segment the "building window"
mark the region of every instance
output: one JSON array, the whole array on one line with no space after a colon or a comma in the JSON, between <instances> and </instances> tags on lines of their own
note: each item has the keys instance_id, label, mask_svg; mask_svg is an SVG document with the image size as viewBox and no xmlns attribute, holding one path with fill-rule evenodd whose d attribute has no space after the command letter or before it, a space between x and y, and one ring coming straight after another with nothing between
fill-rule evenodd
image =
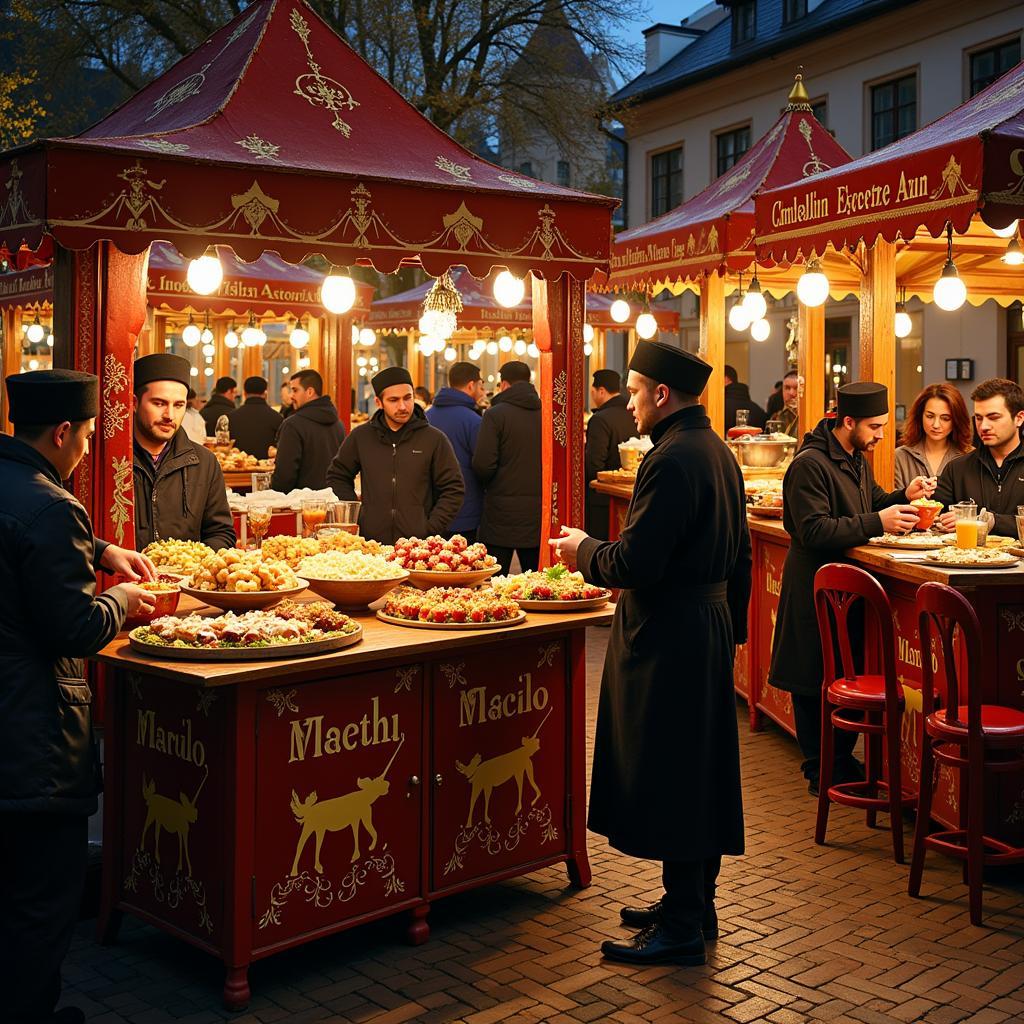
<instances>
[{"instance_id":1,"label":"building window","mask_svg":"<svg viewBox=\"0 0 1024 1024\"><path fill-rule=\"evenodd\" d=\"M679 205L682 200L682 147L655 154L651 158L651 217L658 216Z\"/></svg>"},{"instance_id":2,"label":"building window","mask_svg":"<svg viewBox=\"0 0 1024 1024\"><path fill-rule=\"evenodd\" d=\"M753 40L756 32L756 0L742 0L733 4L731 8L732 24L732 43L735 46Z\"/></svg>"},{"instance_id":3,"label":"building window","mask_svg":"<svg viewBox=\"0 0 1024 1024\"><path fill-rule=\"evenodd\" d=\"M1019 37L970 54L970 96L974 96L1019 63L1021 59L1021 46Z\"/></svg>"},{"instance_id":4,"label":"building window","mask_svg":"<svg viewBox=\"0 0 1024 1024\"><path fill-rule=\"evenodd\" d=\"M822 127L828 128L827 117L828 107L826 98L821 99L812 101L811 106L811 111L813 115Z\"/></svg>"},{"instance_id":5,"label":"building window","mask_svg":"<svg viewBox=\"0 0 1024 1024\"><path fill-rule=\"evenodd\" d=\"M526 176L533 177L534 175L533 169L531 160L520 163L518 170L520 173Z\"/></svg>"},{"instance_id":6,"label":"building window","mask_svg":"<svg viewBox=\"0 0 1024 1024\"><path fill-rule=\"evenodd\" d=\"M915 131L917 126L917 102L916 73L871 87L871 149L876 150Z\"/></svg>"},{"instance_id":7,"label":"building window","mask_svg":"<svg viewBox=\"0 0 1024 1024\"><path fill-rule=\"evenodd\" d=\"M784 24L788 24L798 20L806 16L807 12L807 0L783 0L783 20Z\"/></svg>"},{"instance_id":8,"label":"building window","mask_svg":"<svg viewBox=\"0 0 1024 1024\"><path fill-rule=\"evenodd\" d=\"M720 176L728 170L746 153L750 146L750 125L717 134L716 139L716 177Z\"/></svg>"},{"instance_id":9,"label":"building window","mask_svg":"<svg viewBox=\"0 0 1024 1024\"><path fill-rule=\"evenodd\" d=\"M557 163L557 184L564 187L570 187L570 165L568 161L560 160Z\"/></svg>"}]
</instances>

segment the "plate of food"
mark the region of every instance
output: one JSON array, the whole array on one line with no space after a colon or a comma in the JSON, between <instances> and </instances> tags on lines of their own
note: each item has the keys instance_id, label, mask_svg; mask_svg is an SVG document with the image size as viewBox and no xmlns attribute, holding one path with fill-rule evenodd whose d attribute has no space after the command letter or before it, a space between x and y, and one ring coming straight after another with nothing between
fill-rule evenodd
<instances>
[{"instance_id":1,"label":"plate of food","mask_svg":"<svg viewBox=\"0 0 1024 1024\"><path fill-rule=\"evenodd\" d=\"M1003 569L1012 568L1020 564L1020 559L1009 553L998 548L961 548L945 546L939 550L924 555L923 563L951 569L971 568L988 569Z\"/></svg>"},{"instance_id":2,"label":"plate of food","mask_svg":"<svg viewBox=\"0 0 1024 1024\"><path fill-rule=\"evenodd\" d=\"M491 589L475 590L464 588L434 588L424 591L409 587L399 587L386 595L384 607L375 613L381 621L413 628L460 630L502 628L517 625L527 619L517 602L501 596Z\"/></svg>"},{"instance_id":3,"label":"plate of food","mask_svg":"<svg viewBox=\"0 0 1024 1024\"><path fill-rule=\"evenodd\" d=\"M339 606L349 608L366 607L409 579L409 571L379 555L367 554L357 551L328 550L307 557L300 563L299 570L312 591Z\"/></svg>"},{"instance_id":4,"label":"plate of food","mask_svg":"<svg viewBox=\"0 0 1024 1024\"><path fill-rule=\"evenodd\" d=\"M898 534L886 533L878 537L871 537L868 542L869 546L925 551L939 549L943 546L943 540L941 536L929 533L920 533Z\"/></svg>"},{"instance_id":5,"label":"plate of food","mask_svg":"<svg viewBox=\"0 0 1024 1024\"><path fill-rule=\"evenodd\" d=\"M986 542L986 548L997 549L1002 548L1006 548L1018 545L1020 542L1014 538L998 535L988 535ZM955 533L950 533L942 536L942 544L948 546L952 546L956 544L957 539Z\"/></svg>"},{"instance_id":6,"label":"plate of food","mask_svg":"<svg viewBox=\"0 0 1024 1024\"><path fill-rule=\"evenodd\" d=\"M603 607L611 597L611 591L587 583L581 573L569 571L566 566L559 564L538 572L527 572L506 577L498 576L491 580L491 588L501 596L511 599L523 610L542 612L578 611Z\"/></svg>"},{"instance_id":7,"label":"plate of food","mask_svg":"<svg viewBox=\"0 0 1024 1024\"><path fill-rule=\"evenodd\" d=\"M129 644L134 651L159 657L201 661L263 660L270 658L305 656L344 648L358 642L362 636L362 627L348 616L336 611L326 602L299 603L288 601L273 610L251 610L238 615L230 611L215 617L193 614L183 617L165 616L129 632Z\"/></svg>"},{"instance_id":8,"label":"plate of food","mask_svg":"<svg viewBox=\"0 0 1024 1024\"><path fill-rule=\"evenodd\" d=\"M213 549L200 542L172 539L153 541L141 552L152 561L158 572L171 573L188 578L198 571L204 559L213 554Z\"/></svg>"},{"instance_id":9,"label":"plate of food","mask_svg":"<svg viewBox=\"0 0 1024 1024\"><path fill-rule=\"evenodd\" d=\"M447 540L437 535L426 538L399 538L388 558L409 572L409 583L423 590L446 586L463 588L477 586L500 571L500 566L482 543L469 544L463 536L457 534Z\"/></svg>"},{"instance_id":10,"label":"plate of food","mask_svg":"<svg viewBox=\"0 0 1024 1024\"><path fill-rule=\"evenodd\" d=\"M294 572L285 562L264 561L259 551L242 551L231 548L212 553L204 559L188 586L182 585L182 591L199 600L224 610L249 610L267 608L277 603L285 597L294 596L307 588L306 581L297 577Z\"/></svg>"}]
</instances>

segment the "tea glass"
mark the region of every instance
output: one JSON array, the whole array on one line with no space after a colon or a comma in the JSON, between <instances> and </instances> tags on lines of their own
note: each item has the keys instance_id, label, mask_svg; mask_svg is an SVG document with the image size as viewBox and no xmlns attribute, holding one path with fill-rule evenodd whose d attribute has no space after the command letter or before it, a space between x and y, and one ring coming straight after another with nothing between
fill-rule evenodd
<instances>
[{"instance_id":1,"label":"tea glass","mask_svg":"<svg viewBox=\"0 0 1024 1024\"><path fill-rule=\"evenodd\" d=\"M261 549L263 540L270 528L272 513L271 506L266 503L257 502L249 504L247 511L247 524L255 540L256 549Z\"/></svg>"},{"instance_id":2,"label":"tea glass","mask_svg":"<svg viewBox=\"0 0 1024 1024\"><path fill-rule=\"evenodd\" d=\"M348 533L354 534L358 533L358 519L362 503L358 501L339 501L331 504L329 520L333 525Z\"/></svg>"},{"instance_id":3,"label":"tea glass","mask_svg":"<svg viewBox=\"0 0 1024 1024\"><path fill-rule=\"evenodd\" d=\"M301 514L304 531L304 536L310 537L314 535L317 529L325 523L327 518L327 502L323 499L304 499L301 503Z\"/></svg>"}]
</instances>

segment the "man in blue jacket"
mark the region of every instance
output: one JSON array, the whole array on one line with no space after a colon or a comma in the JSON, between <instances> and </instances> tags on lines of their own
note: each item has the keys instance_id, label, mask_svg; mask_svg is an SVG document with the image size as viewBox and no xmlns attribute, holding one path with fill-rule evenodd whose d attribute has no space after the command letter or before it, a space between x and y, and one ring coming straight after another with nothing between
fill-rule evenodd
<instances>
[{"instance_id":1,"label":"man in blue jacket","mask_svg":"<svg viewBox=\"0 0 1024 1024\"><path fill-rule=\"evenodd\" d=\"M448 386L439 390L426 416L431 425L441 430L452 444L465 484L465 494L462 506L451 527L451 534L460 533L471 543L475 542L482 509L482 489L472 470L472 460L481 424L481 415L478 404L484 395L484 387L479 367L469 362L460 361L453 364L448 373Z\"/></svg>"}]
</instances>

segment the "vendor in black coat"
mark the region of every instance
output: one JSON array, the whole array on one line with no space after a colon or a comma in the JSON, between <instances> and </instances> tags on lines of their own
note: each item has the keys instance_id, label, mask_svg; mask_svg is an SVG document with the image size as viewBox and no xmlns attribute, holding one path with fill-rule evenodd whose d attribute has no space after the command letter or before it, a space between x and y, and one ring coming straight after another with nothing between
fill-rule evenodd
<instances>
[{"instance_id":1,"label":"vendor in black coat","mask_svg":"<svg viewBox=\"0 0 1024 1024\"><path fill-rule=\"evenodd\" d=\"M933 498L946 506L965 501L975 502L980 512L984 507L992 533L1017 539L1016 508L1024 503L1024 447L1019 433L1024 425L1024 392L1018 384L1008 379L994 378L983 382L972 393L975 426L981 445L962 457L950 462L942 472ZM939 527L949 532L955 528L955 515L948 510L938 520Z\"/></svg>"},{"instance_id":2,"label":"vendor in black coat","mask_svg":"<svg viewBox=\"0 0 1024 1024\"><path fill-rule=\"evenodd\" d=\"M87 512L63 485L88 450L99 408L98 378L66 369L11 375L6 382L15 436L0 434L0 652L0 906L0 988L4 1022L50 1021L60 994L60 968L77 922L87 858L87 818L96 811L99 769L91 727L89 690L82 661L114 639L128 614L153 608L153 595L128 582L96 595L96 572L101 568L132 580L153 579L153 566L141 555L95 539ZM61 1010L61 1021L84 1021L84 1014L70 1007Z\"/></svg>"},{"instance_id":3,"label":"vendor in black coat","mask_svg":"<svg viewBox=\"0 0 1024 1024\"><path fill-rule=\"evenodd\" d=\"M215 549L235 546L236 539L222 470L212 452L190 440L181 425L186 406L190 366L184 358L166 353L143 356L134 363L134 472L136 543L140 549L158 539L175 539L200 541Z\"/></svg>"},{"instance_id":4,"label":"vendor in black coat","mask_svg":"<svg viewBox=\"0 0 1024 1024\"><path fill-rule=\"evenodd\" d=\"M214 386L214 391L210 398L200 412L206 425L207 436L211 437L215 436L217 423L221 415L229 416L236 409L235 400L237 393L237 383L234 378L226 376L217 379Z\"/></svg>"},{"instance_id":5,"label":"vendor in black coat","mask_svg":"<svg viewBox=\"0 0 1024 1024\"><path fill-rule=\"evenodd\" d=\"M747 425L760 428L764 428L767 418L766 413L751 397L749 386L739 381L737 372L731 365L725 365L723 373L725 384L725 396L724 427L726 432L736 425L737 410L742 409L748 410Z\"/></svg>"},{"instance_id":6,"label":"vendor in black coat","mask_svg":"<svg viewBox=\"0 0 1024 1024\"><path fill-rule=\"evenodd\" d=\"M744 833L733 668L735 645L746 642L751 575L751 551L741 470L722 439L716 437L699 399L712 368L694 356L662 343L640 342L629 363L629 405L641 433L651 435L653 446L640 465L625 527L618 542L604 543L564 527L561 538L550 542L562 556L575 560L587 581L620 590L603 673L595 745L588 826L629 856L662 860L665 895L656 905L621 910L624 923L646 926L631 942L604 942L604 956L633 963L705 963L705 940L717 938L715 887L722 856L743 853Z\"/></svg>"},{"instance_id":7,"label":"vendor in black coat","mask_svg":"<svg viewBox=\"0 0 1024 1024\"><path fill-rule=\"evenodd\" d=\"M371 379L378 410L368 422L355 428L337 453L327 473L327 483L341 500L356 500L354 480L359 475L361 486L360 534L383 543L392 544L401 537L424 537L446 533L462 506L465 489L461 471L450 441L442 431L430 425L414 398L412 378L405 367L387 367Z\"/></svg>"},{"instance_id":8,"label":"vendor in black coat","mask_svg":"<svg viewBox=\"0 0 1024 1024\"><path fill-rule=\"evenodd\" d=\"M591 394L593 412L587 425L585 452L586 510L586 532L595 539L608 540L610 496L590 488L591 483L597 479L598 472L621 468L618 445L639 434L625 398L621 393L621 379L618 372L610 369L594 370Z\"/></svg>"},{"instance_id":9,"label":"vendor in black coat","mask_svg":"<svg viewBox=\"0 0 1024 1024\"><path fill-rule=\"evenodd\" d=\"M530 380L530 366L520 361L509 361L499 369L500 385L489 410L484 413L471 466L483 489L483 505L478 537L499 562L503 575L510 571L513 555L517 553L522 571L536 570L539 562L541 499L541 400Z\"/></svg>"},{"instance_id":10,"label":"vendor in black coat","mask_svg":"<svg viewBox=\"0 0 1024 1024\"><path fill-rule=\"evenodd\" d=\"M913 529L919 517L908 501L929 495L935 484L917 476L906 489L887 493L874 482L871 466L863 454L872 451L883 436L889 420L887 388L872 382L858 382L839 388L837 419L821 421L813 432L807 434L783 481L784 525L791 538L783 573L769 677L771 684L792 694L797 738L805 759L802 768L812 794L817 794L821 744L820 723L823 677L823 659L813 598L814 575L823 565L844 560L844 552L884 533L906 533ZM851 754L858 734L845 730L836 730L834 782L856 781L863 777L861 767ZM854 640L854 651L862 650L862 642Z\"/></svg>"},{"instance_id":11,"label":"vendor in black coat","mask_svg":"<svg viewBox=\"0 0 1024 1024\"><path fill-rule=\"evenodd\" d=\"M328 485L327 476L330 465L345 439L345 430L340 420L337 409L329 396L324 395L324 382L319 372L311 369L302 369L290 377L290 390L294 412L284 420L279 430L271 488L285 493L297 488L323 489Z\"/></svg>"},{"instance_id":12,"label":"vendor in black coat","mask_svg":"<svg viewBox=\"0 0 1024 1024\"><path fill-rule=\"evenodd\" d=\"M269 447L275 443L283 420L282 416L267 403L268 383L264 377L254 376L244 380L243 389L245 398L242 405L228 414L232 437L238 449L262 460L267 458Z\"/></svg>"}]
</instances>

